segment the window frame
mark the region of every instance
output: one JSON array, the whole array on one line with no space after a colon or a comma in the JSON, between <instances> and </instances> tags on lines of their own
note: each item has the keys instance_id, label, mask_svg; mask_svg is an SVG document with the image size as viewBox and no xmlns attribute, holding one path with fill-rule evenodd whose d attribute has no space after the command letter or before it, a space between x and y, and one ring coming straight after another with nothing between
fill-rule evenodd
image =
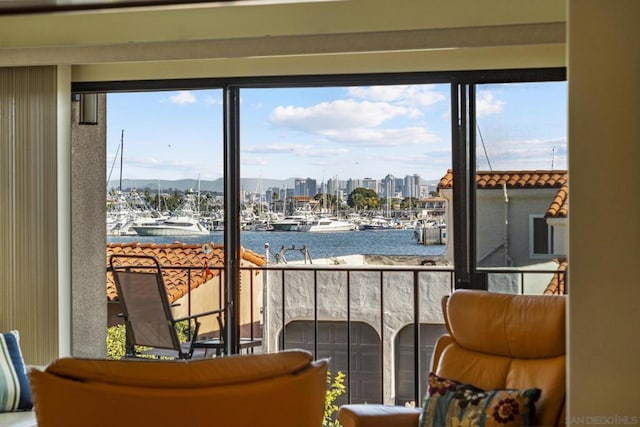
<instances>
[{"instance_id":1,"label":"window frame","mask_svg":"<svg viewBox=\"0 0 640 427\"><path fill-rule=\"evenodd\" d=\"M71 82L71 94L96 93L214 89L222 89L223 95L225 209L224 216L225 224L224 235L225 255L224 262L225 294L229 296L227 307L234 307L239 297L240 251L239 203L240 199L240 92L242 88L261 88L357 86L415 84L451 84L452 165L454 180L454 204L456 211L453 224L454 250L455 288L487 289L487 284L481 273L476 272L475 241L475 191L475 88L477 84L553 81L567 81L566 67L547 68L455 71L353 74L319 75L301 75L148 80L79 82ZM239 313L228 309L224 314L227 327L227 354L238 353Z\"/></svg>"},{"instance_id":2,"label":"window frame","mask_svg":"<svg viewBox=\"0 0 640 427\"><path fill-rule=\"evenodd\" d=\"M529 256L533 259L546 259L555 255L554 246L554 234L553 227L547 223L545 216L542 214L529 214ZM535 252L536 244L536 220L538 220L542 218L547 231L546 235L547 237L547 252Z\"/></svg>"}]
</instances>

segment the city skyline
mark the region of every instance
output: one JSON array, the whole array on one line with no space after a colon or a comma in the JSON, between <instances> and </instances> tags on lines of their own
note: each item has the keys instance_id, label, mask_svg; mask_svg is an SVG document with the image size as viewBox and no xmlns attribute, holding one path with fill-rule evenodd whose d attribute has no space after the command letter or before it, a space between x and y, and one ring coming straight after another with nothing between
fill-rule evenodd
<instances>
[{"instance_id":1,"label":"city skyline","mask_svg":"<svg viewBox=\"0 0 640 427\"><path fill-rule=\"evenodd\" d=\"M324 182L331 178L381 178L388 173L398 177L416 173L426 180L440 179L451 166L450 86L446 84L356 87L242 89L240 109L240 173L242 177L282 179L313 177ZM213 180L223 176L222 90L210 90L107 94L107 172L113 180L119 173L120 138L124 146L123 179L192 179ZM478 168L483 170L566 169L566 82L545 83L478 85L476 98L477 116Z\"/></svg>"},{"instance_id":2,"label":"city skyline","mask_svg":"<svg viewBox=\"0 0 640 427\"><path fill-rule=\"evenodd\" d=\"M241 191L248 193L256 193L258 189L261 189L263 194L268 190L272 189L287 190L296 190L297 180L313 180L319 193L323 186L333 187L334 177L321 182L313 177L291 177L286 179L256 178L241 178ZM123 179L122 186L123 190L132 189L147 189L155 191L161 190L173 189L181 191L198 188L198 179L187 178L186 179L176 180L141 179L139 180ZM355 186L368 180L376 181L380 186L384 185L385 179L391 174L387 174L382 178L353 178L337 179L340 189L345 190L349 185L349 181L352 181ZM222 177L215 180L200 180L200 189L204 191L223 192L224 187ZM418 176L422 185L435 186L439 180L425 180ZM108 184L108 189L114 189L119 187L121 184L112 178ZM404 182L408 177L415 178L418 174L410 174L403 177L393 177L399 181ZM367 184L361 186L367 188Z\"/></svg>"}]
</instances>

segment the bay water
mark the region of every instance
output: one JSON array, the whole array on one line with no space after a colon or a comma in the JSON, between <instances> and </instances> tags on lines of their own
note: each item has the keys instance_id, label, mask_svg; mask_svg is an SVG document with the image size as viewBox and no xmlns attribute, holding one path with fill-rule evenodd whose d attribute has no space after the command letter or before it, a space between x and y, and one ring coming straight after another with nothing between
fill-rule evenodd
<instances>
[{"instance_id":1,"label":"bay water","mask_svg":"<svg viewBox=\"0 0 640 427\"><path fill-rule=\"evenodd\" d=\"M271 254L279 252L282 247L300 249L305 245L312 259L325 258L359 254L436 256L445 254L445 245L419 245L414 238L414 229L394 229L393 230L332 232L328 233L300 232L296 231L284 232L244 231L240 233L241 245L245 248L262 255L266 253L265 244L269 244ZM134 242L163 244L181 242L186 244L223 243L223 231L214 231L210 235L196 236L107 236L107 242L124 243ZM303 259L301 252L289 250L287 254L287 259L292 260Z\"/></svg>"}]
</instances>

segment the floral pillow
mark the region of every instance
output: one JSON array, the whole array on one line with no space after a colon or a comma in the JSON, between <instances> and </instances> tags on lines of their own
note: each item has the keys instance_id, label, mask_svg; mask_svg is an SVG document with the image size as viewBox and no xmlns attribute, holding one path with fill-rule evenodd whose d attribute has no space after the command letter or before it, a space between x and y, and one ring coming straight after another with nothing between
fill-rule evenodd
<instances>
[{"instance_id":1,"label":"floral pillow","mask_svg":"<svg viewBox=\"0 0 640 427\"><path fill-rule=\"evenodd\" d=\"M523 390L511 389L483 390L468 384L464 384L440 377L432 373L429 375L428 390L420 420L420 427L443 426L451 427L516 426L533 426L535 419L535 402L540 398L541 390L537 388Z\"/></svg>"},{"instance_id":2,"label":"floral pillow","mask_svg":"<svg viewBox=\"0 0 640 427\"><path fill-rule=\"evenodd\" d=\"M0 412L8 412L22 410L28 410L32 408L30 387L19 343L19 335L17 331L0 333Z\"/></svg>"}]
</instances>

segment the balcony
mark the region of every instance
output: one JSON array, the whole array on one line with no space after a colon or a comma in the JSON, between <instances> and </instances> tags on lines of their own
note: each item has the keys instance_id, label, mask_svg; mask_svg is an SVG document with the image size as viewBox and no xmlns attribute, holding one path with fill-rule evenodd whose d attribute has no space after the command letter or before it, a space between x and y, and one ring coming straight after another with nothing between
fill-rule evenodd
<instances>
[{"instance_id":1,"label":"balcony","mask_svg":"<svg viewBox=\"0 0 640 427\"><path fill-rule=\"evenodd\" d=\"M262 346L254 351L273 352L285 349L302 348L309 350L318 358L330 358L331 373L340 371L346 374L347 391L337 403L360 402L408 405L420 402L429 369L430 357L435 341L445 330L442 318L441 299L454 290L454 273L452 269L435 266L341 265L313 265L270 264L260 267L241 267L239 313L241 337L262 338ZM514 293L542 293L550 282L564 283L567 270L486 269L480 272L490 291ZM224 300L222 268L209 267L220 273L215 275L216 294L208 302L208 309L221 307ZM189 281L201 273L202 267L163 265L163 271L182 270ZM201 304L191 300L199 295L188 291L182 305L183 314L188 314ZM209 329L209 333L219 333L214 329Z\"/></svg>"}]
</instances>

